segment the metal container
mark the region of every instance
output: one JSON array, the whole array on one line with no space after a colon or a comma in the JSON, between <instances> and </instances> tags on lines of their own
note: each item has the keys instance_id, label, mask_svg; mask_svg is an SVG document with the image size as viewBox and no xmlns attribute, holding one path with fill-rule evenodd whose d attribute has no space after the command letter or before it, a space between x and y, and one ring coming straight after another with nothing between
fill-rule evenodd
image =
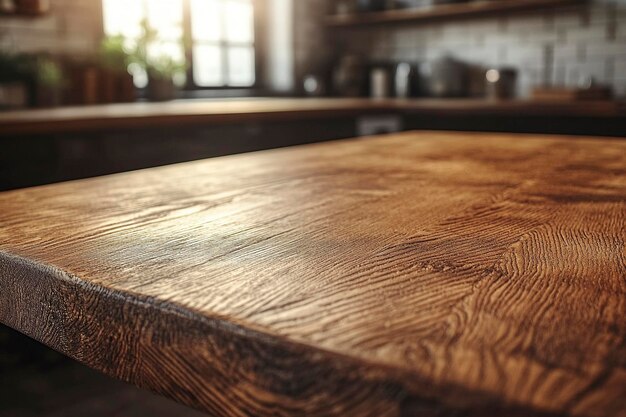
<instances>
[{"instance_id":1,"label":"metal container","mask_svg":"<svg viewBox=\"0 0 626 417\"><path fill-rule=\"evenodd\" d=\"M349 97L361 96L367 88L367 68L363 61L360 57L353 55L347 55L342 57L333 72L333 89L336 94L340 96Z\"/></svg>"},{"instance_id":2,"label":"metal container","mask_svg":"<svg viewBox=\"0 0 626 417\"><path fill-rule=\"evenodd\" d=\"M382 68L378 67L371 70L370 75L370 94L372 98L389 98L391 95L391 80L390 71L386 68Z\"/></svg>"},{"instance_id":3,"label":"metal container","mask_svg":"<svg viewBox=\"0 0 626 417\"><path fill-rule=\"evenodd\" d=\"M491 69L486 72L485 76L487 97L491 99L510 99L515 97L516 92L517 70L510 68L503 68L501 69Z\"/></svg>"},{"instance_id":4,"label":"metal container","mask_svg":"<svg viewBox=\"0 0 626 417\"><path fill-rule=\"evenodd\" d=\"M423 80L426 94L435 97L465 97L468 93L468 68L466 64L449 56L444 56L431 62L423 64L420 70L420 74Z\"/></svg>"},{"instance_id":5,"label":"metal container","mask_svg":"<svg viewBox=\"0 0 626 417\"><path fill-rule=\"evenodd\" d=\"M387 0L357 0L357 8L359 12L363 12L380 11L387 9Z\"/></svg>"},{"instance_id":6,"label":"metal container","mask_svg":"<svg viewBox=\"0 0 626 417\"><path fill-rule=\"evenodd\" d=\"M396 66L394 88L395 86L395 96L399 98L406 98L410 97L413 93L415 89L414 89L416 77L416 70L411 64L407 63L400 63Z\"/></svg>"},{"instance_id":7,"label":"metal container","mask_svg":"<svg viewBox=\"0 0 626 417\"><path fill-rule=\"evenodd\" d=\"M306 95L313 97L320 97L326 95L326 86L323 79L319 75L309 74L304 77L303 82L303 89Z\"/></svg>"}]
</instances>

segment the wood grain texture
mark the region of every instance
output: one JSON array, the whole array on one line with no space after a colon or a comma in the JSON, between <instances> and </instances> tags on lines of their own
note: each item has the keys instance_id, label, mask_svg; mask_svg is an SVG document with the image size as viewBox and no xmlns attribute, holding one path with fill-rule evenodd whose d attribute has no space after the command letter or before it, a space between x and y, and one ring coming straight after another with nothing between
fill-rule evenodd
<instances>
[{"instance_id":1,"label":"wood grain texture","mask_svg":"<svg viewBox=\"0 0 626 417\"><path fill-rule=\"evenodd\" d=\"M108 377L55 352L24 336L12 331L0 325L0 416L5 417L174 417L208 417L206 413L189 408L160 396ZM10 357L18 356L20 364L11 363Z\"/></svg>"},{"instance_id":2,"label":"wood grain texture","mask_svg":"<svg viewBox=\"0 0 626 417\"><path fill-rule=\"evenodd\" d=\"M479 99L369 99L365 98L269 99L255 98L255 99L199 101L193 100L162 103L138 103L59 108L55 109L16 111L0 113L0 137L4 135L52 134L59 133L169 126L215 124L228 124L244 122L257 122L357 116L372 113L388 113L410 115L493 115L552 117L626 118L626 109L622 103L610 101L554 102L520 100L510 101L495 101Z\"/></svg>"},{"instance_id":3,"label":"wood grain texture","mask_svg":"<svg viewBox=\"0 0 626 417\"><path fill-rule=\"evenodd\" d=\"M0 194L0 321L96 369L220 416L626 416L626 141L542 136L434 133L424 132L314 145L216 159Z\"/></svg>"}]
</instances>

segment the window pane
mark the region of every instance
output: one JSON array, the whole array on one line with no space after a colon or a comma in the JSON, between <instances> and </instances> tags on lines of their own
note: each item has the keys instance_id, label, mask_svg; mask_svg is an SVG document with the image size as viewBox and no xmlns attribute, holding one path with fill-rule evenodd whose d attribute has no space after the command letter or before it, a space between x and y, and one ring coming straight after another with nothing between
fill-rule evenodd
<instances>
[{"instance_id":1,"label":"window pane","mask_svg":"<svg viewBox=\"0 0 626 417\"><path fill-rule=\"evenodd\" d=\"M170 59L174 62L179 63L183 63L185 59L184 51L182 45L176 42L156 42L149 45L148 50L148 56L149 60L153 62L166 59Z\"/></svg>"},{"instance_id":2,"label":"window pane","mask_svg":"<svg viewBox=\"0 0 626 417\"><path fill-rule=\"evenodd\" d=\"M205 45L196 45L193 49L193 72L194 80L197 85L205 87L216 86L220 86L224 84L222 65L222 52L219 46Z\"/></svg>"},{"instance_id":3,"label":"window pane","mask_svg":"<svg viewBox=\"0 0 626 417\"><path fill-rule=\"evenodd\" d=\"M220 19L221 8L219 0L191 0L192 36L194 40L205 41L217 41L221 39L221 17Z\"/></svg>"},{"instance_id":4,"label":"window pane","mask_svg":"<svg viewBox=\"0 0 626 417\"><path fill-rule=\"evenodd\" d=\"M226 28L226 40L233 42L244 42L249 43L254 40L254 35L253 8L251 2L246 0L226 0L224 7L225 7L224 11L225 15L224 19Z\"/></svg>"},{"instance_id":5,"label":"window pane","mask_svg":"<svg viewBox=\"0 0 626 417\"><path fill-rule=\"evenodd\" d=\"M183 12L182 0L146 0L149 24L158 32L159 39L166 40L181 40L183 34L182 30Z\"/></svg>"},{"instance_id":6,"label":"window pane","mask_svg":"<svg viewBox=\"0 0 626 417\"><path fill-rule=\"evenodd\" d=\"M145 18L157 32L158 40L148 47L148 57L153 65L169 65L169 59L178 62L184 62L185 52L180 43L186 30L191 29L193 60L193 76L196 85L203 87L232 86L242 87L255 85L254 25L253 0L103 0L105 32L109 35L121 34L126 37L126 43L130 50L141 33L141 21ZM190 28L183 28L184 11L185 3L190 6L191 17ZM133 67L136 84L145 85L145 72Z\"/></svg>"},{"instance_id":7,"label":"window pane","mask_svg":"<svg viewBox=\"0 0 626 417\"><path fill-rule=\"evenodd\" d=\"M255 73L254 50L252 47L230 47L228 50L228 66L229 70L228 79L228 84L234 86L250 86L254 84L255 78Z\"/></svg>"},{"instance_id":8,"label":"window pane","mask_svg":"<svg viewBox=\"0 0 626 417\"><path fill-rule=\"evenodd\" d=\"M140 34L140 23L143 17L143 6L140 0L129 1L127 0L103 0L104 30L107 35L122 35L129 38L137 38Z\"/></svg>"}]
</instances>

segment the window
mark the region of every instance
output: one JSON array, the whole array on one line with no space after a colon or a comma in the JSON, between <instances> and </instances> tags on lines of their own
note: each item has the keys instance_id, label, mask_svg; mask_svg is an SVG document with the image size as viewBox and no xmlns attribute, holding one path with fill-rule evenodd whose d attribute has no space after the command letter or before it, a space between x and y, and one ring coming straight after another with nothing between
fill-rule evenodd
<instances>
[{"instance_id":1,"label":"window","mask_svg":"<svg viewBox=\"0 0 626 417\"><path fill-rule=\"evenodd\" d=\"M249 86L254 84L254 26L253 9L251 0L190 0L193 67L193 77L196 85L205 86L225 85L232 86Z\"/></svg>"},{"instance_id":2,"label":"window","mask_svg":"<svg viewBox=\"0 0 626 417\"><path fill-rule=\"evenodd\" d=\"M141 22L145 21L158 32L157 38L149 47L148 56L156 59L165 56L175 61L187 61L190 71L191 79L186 81L188 85L202 88L231 87L249 87L255 84L255 45L253 0L103 0L104 26L106 35L123 35L131 49L141 33ZM138 68L132 68L136 84L140 87L145 86L147 82L146 75Z\"/></svg>"}]
</instances>

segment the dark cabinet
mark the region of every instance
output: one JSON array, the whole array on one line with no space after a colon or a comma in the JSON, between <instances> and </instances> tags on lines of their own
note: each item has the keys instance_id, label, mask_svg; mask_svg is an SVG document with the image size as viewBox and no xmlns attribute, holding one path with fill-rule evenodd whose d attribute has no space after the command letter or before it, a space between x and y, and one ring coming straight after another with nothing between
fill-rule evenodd
<instances>
[{"instance_id":1,"label":"dark cabinet","mask_svg":"<svg viewBox=\"0 0 626 417\"><path fill-rule=\"evenodd\" d=\"M243 123L236 125L224 125L146 128L129 130L29 136L0 137L0 190L5 190L128 171L213 157L289 146L352 137L356 135L354 118L334 118L291 121Z\"/></svg>"}]
</instances>

